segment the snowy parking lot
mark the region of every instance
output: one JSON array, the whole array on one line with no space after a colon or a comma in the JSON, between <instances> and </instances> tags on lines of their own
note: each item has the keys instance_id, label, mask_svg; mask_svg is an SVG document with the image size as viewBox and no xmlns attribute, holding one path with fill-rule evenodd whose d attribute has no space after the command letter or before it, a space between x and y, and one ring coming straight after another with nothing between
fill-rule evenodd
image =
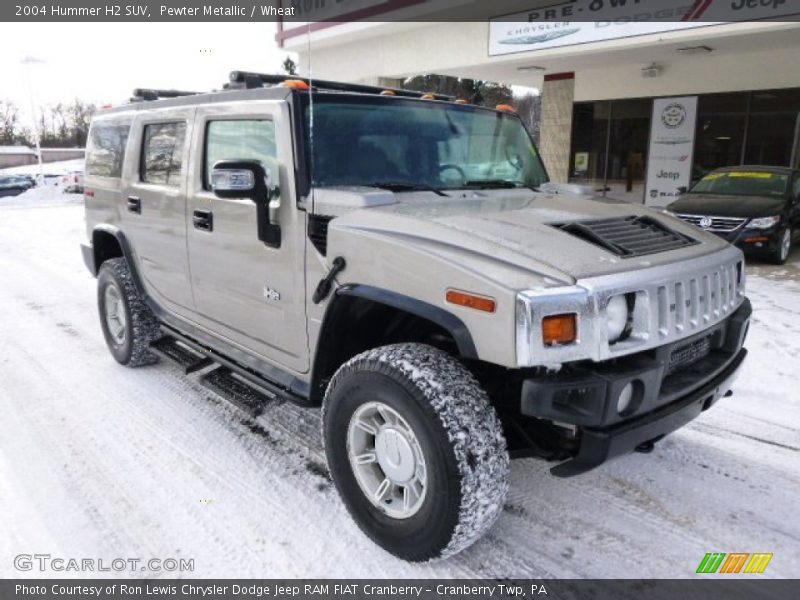
<instances>
[{"instance_id":1,"label":"snowy parking lot","mask_svg":"<svg viewBox=\"0 0 800 600\"><path fill-rule=\"evenodd\" d=\"M95 282L82 263L79 246L85 235L82 196L37 190L0 201L0 577L59 575L17 572L13 558L20 553L47 553L57 557L194 559L195 571L179 575L203 577L691 577L706 552L774 552L766 577L796 577L800 571L800 383L800 249L783 268L756 263L748 267L748 293L755 310L747 345L751 353L733 395L657 445L653 454L626 456L576 479L554 479L543 461L522 460L512 463L511 490L503 515L487 536L463 553L446 561L423 565L404 564L373 545L351 521L326 474L320 441L318 413L286 404L271 406L255 421L167 363L131 370L117 365L106 350L95 307ZM176 575L146 572L151 577Z\"/></svg>"}]
</instances>

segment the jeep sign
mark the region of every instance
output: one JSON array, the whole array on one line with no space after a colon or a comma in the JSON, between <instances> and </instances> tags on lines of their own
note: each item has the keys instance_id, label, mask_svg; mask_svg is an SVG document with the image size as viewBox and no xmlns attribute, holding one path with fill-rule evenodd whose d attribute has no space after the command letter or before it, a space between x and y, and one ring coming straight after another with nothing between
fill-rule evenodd
<instances>
[{"instance_id":1,"label":"jeep sign","mask_svg":"<svg viewBox=\"0 0 800 600\"><path fill-rule=\"evenodd\" d=\"M697 96L677 98L654 99L652 116L645 199L645 204L653 206L665 206L673 201L679 194L678 188L690 186L692 159L695 133Z\"/></svg>"}]
</instances>

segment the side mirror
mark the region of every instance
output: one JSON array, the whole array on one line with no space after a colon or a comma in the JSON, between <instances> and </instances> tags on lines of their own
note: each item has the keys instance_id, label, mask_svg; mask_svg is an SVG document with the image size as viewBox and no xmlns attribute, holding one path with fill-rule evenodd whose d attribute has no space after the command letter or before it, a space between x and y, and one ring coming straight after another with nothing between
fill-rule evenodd
<instances>
[{"instance_id":1,"label":"side mirror","mask_svg":"<svg viewBox=\"0 0 800 600\"><path fill-rule=\"evenodd\" d=\"M252 160L224 160L214 163L211 173L211 187L217 197L225 199L237 199L246 198L252 200L256 204L258 235L259 240L272 247L281 247L281 230L277 220L277 207L271 207L271 200L279 195L279 190L274 184L271 172L258 161Z\"/></svg>"}]
</instances>

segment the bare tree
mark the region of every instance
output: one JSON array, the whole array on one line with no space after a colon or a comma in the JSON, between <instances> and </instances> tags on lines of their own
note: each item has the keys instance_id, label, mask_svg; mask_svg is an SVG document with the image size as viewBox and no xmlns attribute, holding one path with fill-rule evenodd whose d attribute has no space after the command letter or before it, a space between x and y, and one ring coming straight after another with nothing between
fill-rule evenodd
<instances>
[{"instance_id":1,"label":"bare tree","mask_svg":"<svg viewBox=\"0 0 800 600\"><path fill-rule=\"evenodd\" d=\"M96 110L95 106L76 99L70 104L60 103L42 110L38 120L38 130L41 145L47 147L84 147L86 143L91 116Z\"/></svg>"},{"instance_id":2,"label":"bare tree","mask_svg":"<svg viewBox=\"0 0 800 600\"><path fill-rule=\"evenodd\" d=\"M541 95L528 94L514 98L513 105L522 120L525 124L538 146L539 141L541 110Z\"/></svg>"},{"instance_id":3,"label":"bare tree","mask_svg":"<svg viewBox=\"0 0 800 600\"><path fill-rule=\"evenodd\" d=\"M19 118L19 109L13 102L7 101L0 101L0 145L31 145L29 133L26 129L21 126Z\"/></svg>"},{"instance_id":4,"label":"bare tree","mask_svg":"<svg viewBox=\"0 0 800 600\"><path fill-rule=\"evenodd\" d=\"M486 81L432 74L412 77L404 81L404 85L407 89L442 94L464 99L473 104L493 107L499 104L506 104L512 102L513 94L511 88L503 84Z\"/></svg>"},{"instance_id":5,"label":"bare tree","mask_svg":"<svg viewBox=\"0 0 800 600\"><path fill-rule=\"evenodd\" d=\"M292 58L287 56L285 60L282 65L284 70L287 75L297 75L297 64L292 59Z\"/></svg>"}]
</instances>

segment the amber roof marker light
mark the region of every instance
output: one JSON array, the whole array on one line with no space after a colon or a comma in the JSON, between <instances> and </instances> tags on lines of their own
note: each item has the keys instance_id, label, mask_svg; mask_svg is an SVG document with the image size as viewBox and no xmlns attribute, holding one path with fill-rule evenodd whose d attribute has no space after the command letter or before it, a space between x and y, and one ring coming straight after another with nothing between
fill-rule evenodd
<instances>
[{"instance_id":1,"label":"amber roof marker light","mask_svg":"<svg viewBox=\"0 0 800 600\"><path fill-rule=\"evenodd\" d=\"M281 86L293 89L308 91L311 88L307 82L300 80L286 80L281 84Z\"/></svg>"},{"instance_id":2,"label":"amber roof marker light","mask_svg":"<svg viewBox=\"0 0 800 600\"><path fill-rule=\"evenodd\" d=\"M446 293L446 301L449 303L489 313L494 313L496 309L496 300L493 298L459 290L449 289Z\"/></svg>"}]
</instances>

